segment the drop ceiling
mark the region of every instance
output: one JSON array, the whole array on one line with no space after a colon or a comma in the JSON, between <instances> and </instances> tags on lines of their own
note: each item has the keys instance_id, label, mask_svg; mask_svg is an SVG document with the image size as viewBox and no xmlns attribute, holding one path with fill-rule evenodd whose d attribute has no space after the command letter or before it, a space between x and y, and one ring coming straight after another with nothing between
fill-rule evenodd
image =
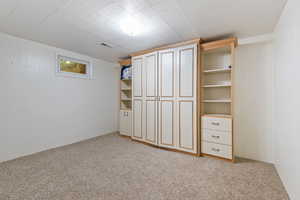
<instances>
[{"instance_id":1,"label":"drop ceiling","mask_svg":"<svg viewBox=\"0 0 300 200\"><path fill-rule=\"evenodd\" d=\"M286 0L164 0L22 0L0 0L0 31L16 36L31 40L66 49L108 61L115 62L120 58L137 51L153 47L195 38L200 37L205 38L209 38L232 35L243 38L272 32L278 20ZM141 34L133 37L126 34L120 29L120 21L128 16L134 18L139 19L145 31ZM100 45L103 42L108 43L112 48L105 47Z\"/></svg>"}]
</instances>

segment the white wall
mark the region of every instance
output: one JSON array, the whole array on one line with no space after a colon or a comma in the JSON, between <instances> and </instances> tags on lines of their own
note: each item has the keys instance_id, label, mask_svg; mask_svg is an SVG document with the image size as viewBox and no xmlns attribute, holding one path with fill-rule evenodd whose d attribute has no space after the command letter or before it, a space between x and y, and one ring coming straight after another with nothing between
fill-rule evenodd
<instances>
[{"instance_id":1,"label":"white wall","mask_svg":"<svg viewBox=\"0 0 300 200\"><path fill-rule=\"evenodd\" d=\"M262 43L257 43L237 46L236 55L235 84L234 108L235 112L235 120L234 124L235 128L235 154L241 157L273 163L274 159L273 148L272 117L272 102L273 96L272 92L273 84L273 44L270 42L266 42Z\"/></svg>"},{"instance_id":2,"label":"white wall","mask_svg":"<svg viewBox=\"0 0 300 200\"><path fill-rule=\"evenodd\" d=\"M299 13L300 4L300 0L289 0L283 12L276 29L275 34L276 43L275 48L275 56L276 60L275 69L274 110L274 119L275 147L275 161L278 172L292 200L296 200L300 199L300 154L300 115L299 117L300 109L300 33L300 11Z\"/></svg>"},{"instance_id":3,"label":"white wall","mask_svg":"<svg viewBox=\"0 0 300 200\"><path fill-rule=\"evenodd\" d=\"M118 73L117 64L110 63L100 60L92 59L94 67L93 79L89 80L73 78L59 77L55 75L55 57L57 52L75 56L82 59L88 59L88 57L37 43L13 37L0 33L0 67L1 71L0 76L0 161L12 159L20 156L25 155L55 147L72 143L100 135L116 131L118 126Z\"/></svg>"}]
</instances>

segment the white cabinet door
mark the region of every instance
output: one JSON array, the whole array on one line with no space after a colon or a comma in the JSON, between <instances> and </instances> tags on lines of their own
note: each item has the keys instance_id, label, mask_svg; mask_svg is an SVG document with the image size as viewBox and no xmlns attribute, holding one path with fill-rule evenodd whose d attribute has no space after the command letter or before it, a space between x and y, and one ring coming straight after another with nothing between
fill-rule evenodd
<instances>
[{"instance_id":1,"label":"white cabinet door","mask_svg":"<svg viewBox=\"0 0 300 200\"><path fill-rule=\"evenodd\" d=\"M175 94L175 81L176 59L176 49L167 49L169 50L160 51L159 54L159 95L159 118L158 116L159 124L159 145L165 147L174 148L176 147L175 142L176 133L175 126L175 117L176 113L175 108L176 99Z\"/></svg>"},{"instance_id":2,"label":"white cabinet door","mask_svg":"<svg viewBox=\"0 0 300 200\"><path fill-rule=\"evenodd\" d=\"M157 84L158 86L157 79L157 52L152 52L154 53L150 53L143 56L143 78L144 76L143 83L143 89L145 92L144 96L143 94L144 109L145 111L143 117L143 125L144 123L143 132L145 133L144 137L144 141L155 145L157 144L157 95L158 97L157 90Z\"/></svg>"},{"instance_id":3,"label":"white cabinet door","mask_svg":"<svg viewBox=\"0 0 300 200\"><path fill-rule=\"evenodd\" d=\"M131 123L132 125L131 116L131 111L123 110L121 110L120 113L120 127L119 131L121 135L131 136Z\"/></svg>"},{"instance_id":4,"label":"white cabinet door","mask_svg":"<svg viewBox=\"0 0 300 200\"><path fill-rule=\"evenodd\" d=\"M143 93L143 83L142 85L143 77L142 75L143 71L143 57L141 57L139 56L132 59L132 77L133 85L132 83L133 91L133 97L142 97Z\"/></svg>"},{"instance_id":5,"label":"white cabinet door","mask_svg":"<svg viewBox=\"0 0 300 200\"><path fill-rule=\"evenodd\" d=\"M156 144L157 140L157 128L156 130L157 124L157 105L156 107L157 101L153 100L146 100L145 103L145 108L146 106L145 113L145 130L145 141L154 144Z\"/></svg>"},{"instance_id":6,"label":"white cabinet door","mask_svg":"<svg viewBox=\"0 0 300 200\"><path fill-rule=\"evenodd\" d=\"M164 147L177 149L188 152L197 153L197 125L196 121L197 101L196 83L197 79L197 45L189 45L187 46L165 50L132 58L133 68L133 129L132 138Z\"/></svg>"},{"instance_id":7,"label":"white cabinet door","mask_svg":"<svg viewBox=\"0 0 300 200\"><path fill-rule=\"evenodd\" d=\"M138 99L133 99L133 130L132 137L136 139L141 140L143 139L142 128L143 128L142 124L143 108L143 104L142 100Z\"/></svg>"},{"instance_id":8,"label":"white cabinet door","mask_svg":"<svg viewBox=\"0 0 300 200\"><path fill-rule=\"evenodd\" d=\"M179 131L179 148L186 150L193 151L194 149L194 124L195 122L193 114L194 114L194 102L192 101L179 101L179 121L178 125Z\"/></svg>"},{"instance_id":9,"label":"white cabinet door","mask_svg":"<svg viewBox=\"0 0 300 200\"><path fill-rule=\"evenodd\" d=\"M175 147L175 139L174 132L175 134L174 125L174 101L166 100L161 100L159 104L159 142L160 146L171 147Z\"/></svg>"},{"instance_id":10,"label":"white cabinet door","mask_svg":"<svg viewBox=\"0 0 300 200\"><path fill-rule=\"evenodd\" d=\"M148 54L144 56L144 78L145 76L144 88L146 92L146 98L157 97L157 54L156 52L154 53Z\"/></svg>"},{"instance_id":11,"label":"white cabinet door","mask_svg":"<svg viewBox=\"0 0 300 200\"><path fill-rule=\"evenodd\" d=\"M143 113L144 111L143 106L144 108L143 95L144 91L143 90L143 56L140 56L132 58L132 130L132 138L138 140L143 140Z\"/></svg>"},{"instance_id":12,"label":"white cabinet door","mask_svg":"<svg viewBox=\"0 0 300 200\"><path fill-rule=\"evenodd\" d=\"M153 144L157 144L157 81L157 52L156 52L132 58L133 68L133 130L134 128L132 138Z\"/></svg>"},{"instance_id":13,"label":"white cabinet door","mask_svg":"<svg viewBox=\"0 0 300 200\"><path fill-rule=\"evenodd\" d=\"M159 78L160 76L159 83L159 96L161 97L165 97L174 98L175 80L175 61L176 63L175 56L175 50L173 49L167 49L169 50L161 51L159 53Z\"/></svg>"},{"instance_id":14,"label":"white cabinet door","mask_svg":"<svg viewBox=\"0 0 300 200\"><path fill-rule=\"evenodd\" d=\"M197 45L188 45L190 46L179 47L177 50L178 55L177 58L177 67L176 80L178 80L176 83L177 104L176 105L178 112L177 118L176 119L178 123L176 123L178 132L178 149L189 152L196 153L197 151L197 92L196 88L197 84Z\"/></svg>"}]
</instances>

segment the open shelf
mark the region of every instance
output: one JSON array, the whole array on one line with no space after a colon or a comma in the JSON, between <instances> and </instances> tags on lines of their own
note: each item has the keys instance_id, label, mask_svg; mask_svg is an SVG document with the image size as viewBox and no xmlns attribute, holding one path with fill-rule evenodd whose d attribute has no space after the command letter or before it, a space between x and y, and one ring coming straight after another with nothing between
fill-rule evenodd
<instances>
[{"instance_id":1,"label":"open shelf","mask_svg":"<svg viewBox=\"0 0 300 200\"><path fill-rule=\"evenodd\" d=\"M231 87L231 84L208 84L201 87L207 88L211 88L222 87Z\"/></svg>"},{"instance_id":2,"label":"open shelf","mask_svg":"<svg viewBox=\"0 0 300 200\"><path fill-rule=\"evenodd\" d=\"M209 129L209 125L218 125L218 130L223 131L227 133L224 138L228 137L228 141L233 140L233 112L234 98L233 100L234 93L233 91L235 86L233 77L235 69L234 60L234 49L237 44L237 38L230 38L211 42L207 42L201 45L202 52L201 53L201 80L200 84L201 90L201 108L200 113L201 121L204 125L201 131L201 143L202 141L201 152L206 155L216 156L234 161L234 144L219 140L208 139L205 129ZM216 152L206 145L212 143L223 145L227 147L226 151L231 155L229 156L223 156L221 148Z\"/></svg>"},{"instance_id":3,"label":"open shelf","mask_svg":"<svg viewBox=\"0 0 300 200\"><path fill-rule=\"evenodd\" d=\"M213 69L205 70L202 72L207 73L220 73L227 72L231 72L231 71L230 67L229 69L225 68L222 68L218 69Z\"/></svg>"},{"instance_id":4,"label":"open shelf","mask_svg":"<svg viewBox=\"0 0 300 200\"><path fill-rule=\"evenodd\" d=\"M232 115L228 114L221 114L215 113L213 114L203 114L202 117L212 117L227 118L232 118Z\"/></svg>"},{"instance_id":5,"label":"open shelf","mask_svg":"<svg viewBox=\"0 0 300 200\"><path fill-rule=\"evenodd\" d=\"M214 100L204 100L201 102L206 103L231 103L231 100L229 99L216 99Z\"/></svg>"},{"instance_id":6,"label":"open shelf","mask_svg":"<svg viewBox=\"0 0 300 200\"><path fill-rule=\"evenodd\" d=\"M121 79L120 80L119 94L120 104L120 110L125 111L130 111L132 108L132 80L131 76L124 76L121 74L120 75ZM122 68L125 67L131 67L131 58L119 61L121 67L120 72L121 73L122 73Z\"/></svg>"}]
</instances>

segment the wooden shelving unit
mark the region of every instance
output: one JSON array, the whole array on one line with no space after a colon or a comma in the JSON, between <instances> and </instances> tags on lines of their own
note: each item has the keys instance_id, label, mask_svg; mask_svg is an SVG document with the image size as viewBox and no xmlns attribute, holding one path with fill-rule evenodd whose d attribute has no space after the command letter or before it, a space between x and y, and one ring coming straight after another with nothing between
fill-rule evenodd
<instances>
[{"instance_id":1,"label":"wooden shelving unit","mask_svg":"<svg viewBox=\"0 0 300 200\"><path fill-rule=\"evenodd\" d=\"M201 110L201 115L207 114L230 115L232 114L233 108L232 104L233 102L232 96L233 92L233 73L234 71L233 64L234 51L237 44L236 38L228 38L230 39L223 40L204 43L201 44L201 51L202 49L201 58L202 63L201 66L201 103L202 101ZM217 107L212 103L220 103Z\"/></svg>"},{"instance_id":2,"label":"wooden shelving unit","mask_svg":"<svg viewBox=\"0 0 300 200\"><path fill-rule=\"evenodd\" d=\"M120 107L119 132L121 135L131 137L131 133L132 113L132 80L130 79L121 79L120 82ZM121 67L120 74L121 76L121 73L122 67L127 66L125 67L130 66L131 68L131 59L127 59L119 62Z\"/></svg>"},{"instance_id":3,"label":"wooden shelving unit","mask_svg":"<svg viewBox=\"0 0 300 200\"><path fill-rule=\"evenodd\" d=\"M130 111L132 106L132 101L131 103L132 97L132 80L130 79L121 79L120 82L120 110L123 110ZM131 66L131 59L127 59L119 62L121 67L126 66Z\"/></svg>"},{"instance_id":4,"label":"wooden shelving unit","mask_svg":"<svg viewBox=\"0 0 300 200\"><path fill-rule=\"evenodd\" d=\"M204 43L201 44L201 100L201 119L202 123L201 130L201 149L202 155L207 155L224 159L234 161L233 128L233 106L234 102L233 99L234 85L233 81L234 69L234 60L235 48L237 45L237 38L230 38L228 39ZM215 136L220 132L226 132L228 139L226 143L219 141L216 137L212 138L210 134L212 134L211 130Z\"/></svg>"}]
</instances>

